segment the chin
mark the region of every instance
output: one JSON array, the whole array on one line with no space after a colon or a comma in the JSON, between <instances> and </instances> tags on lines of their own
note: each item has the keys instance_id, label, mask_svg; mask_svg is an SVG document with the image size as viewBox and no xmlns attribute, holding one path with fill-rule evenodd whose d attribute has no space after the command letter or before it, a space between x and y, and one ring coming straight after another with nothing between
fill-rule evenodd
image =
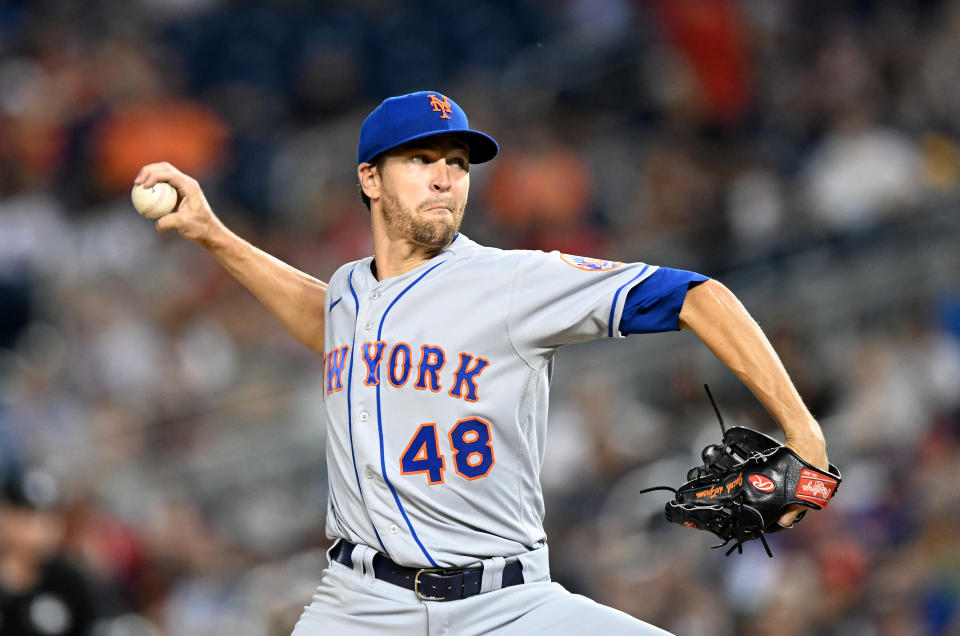
<instances>
[{"instance_id":1,"label":"chin","mask_svg":"<svg viewBox=\"0 0 960 636\"><path fill-rule=\"evenodd\" d=\"M430 234L428 235L424 234L418 235L414 237L415 242L426 247L441 249L447 246L453 239L456 233L457 232L445 232L442 234Z\"/></svg>"},{"instance_id":2,"label":"chin","mask_svg":"<svg viewBox=\"0 0 960 636\"><path fill-rule=\"evenodd\" d=\"M439 223L437 224L431 224L422 226L415 231L413 238L416 242L422 245L435 248L442 248L449 244L457 233L459 229L458 225L454 224Z\"/></svg>"}]
</instances>

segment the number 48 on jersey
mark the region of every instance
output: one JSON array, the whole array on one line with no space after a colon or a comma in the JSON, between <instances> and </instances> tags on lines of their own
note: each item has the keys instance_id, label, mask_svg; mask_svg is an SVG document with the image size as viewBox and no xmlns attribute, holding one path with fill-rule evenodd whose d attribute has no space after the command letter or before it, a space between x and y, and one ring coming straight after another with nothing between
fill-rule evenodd
<instances>
[{"instance_id":1,"label":"number 48 on jersey","mask_svg":"<svg viewBox=\"0 0 960 636\"><path fill-rule=\"evenodd\" d=\"M484 477L488 474L495 462L489 423L477 417L473 417L458 421L448 433L449 445L452 451L452 459L455 472L468 481ZM426 473L430 485L443 484L446 461L440 450L436 423L424 423L417 429L400 458L401 474L406 475Z\"/></svg>"}]
</instances>

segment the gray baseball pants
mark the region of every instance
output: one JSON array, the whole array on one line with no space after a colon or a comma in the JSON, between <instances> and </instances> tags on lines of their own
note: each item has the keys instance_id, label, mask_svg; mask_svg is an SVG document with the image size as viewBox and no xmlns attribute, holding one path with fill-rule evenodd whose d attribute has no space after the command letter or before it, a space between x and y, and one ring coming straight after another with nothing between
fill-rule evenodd
<instances>
[{"instance_id":1,"label":"gray baseball pants","mask_svg":"<svg viewBox=\"0 0 960 636\"><path fill-rule=\"evenodd\" d=\"M366 546L357 546L353 553L353 569L333 560L325 571L311 605L306 607L291 636L343 635L348 636L382 636L387 633L408 636L470 636L474 635L529 636L546 633L552 636L589 634L616 635L665 635L669 633L612 608L601 605L583 596L572 594L558 584L549 581L546 548L532 552L522 558L525 583L501 589L495 573L502 570L504 559L492 559L484 562L485 572L480 594L460 600L440 602L419 600L413 591L374 578L372 567L373 550Z\"/></svg>"}]
</instances>

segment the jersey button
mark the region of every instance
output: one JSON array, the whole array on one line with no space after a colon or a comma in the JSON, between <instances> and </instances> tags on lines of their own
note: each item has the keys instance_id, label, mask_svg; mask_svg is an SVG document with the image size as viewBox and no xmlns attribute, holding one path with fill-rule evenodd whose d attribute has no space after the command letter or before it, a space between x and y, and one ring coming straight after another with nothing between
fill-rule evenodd
<instances>
[{"instance_id":1,"label":"jersey button","mask_svg":"<svg viewBox=\"0 0 960 636\"><path fill-rule=\"evenodd\" d=\"M367 468L365 472L365 474L368 479L372 479L373 478L375 474L373 470L371 468Z\"/></svg>"},{"instance_id":2,"label":"jersey button","mask_svg":"<svg viewBox=\"0 0 960 636\"><path fill-rule=\"evenodd\" d=\"M399 532L399 526L396 524L391 524L390 529L391 533L394 534L398 534Z\"/></svg>"},{"instance_id":3,"label":"jersey button","mask_svg":"<svg viewBox=\"0 0 960 636\"><path fill-rule=\"evenodd\" d=\"M374 290L369 294L370 299L375 300L379 298L381 294L378 290Z\"/></svg>"},{"instance_id":4,"label":"jersey button","mask_svg":"<svg viewBox=\"0 0 960 636\"><path fill-rule=\"evenodd\" d=\"M369 417L368 413L365 411L361 411L359 415L359 419L363 422L367 421Z\"/></svg>"},{"instance_id":5,"label":"jersey button","mask_svg":"<svg viewBox=\"0 0 960 636\"><path fill-rule=\"evenodd\" d=\"M372 321L369 321L369 320L364 323L363 328L368 331L370 331L371 330L373 325Z\"/></svg>"}]
</instances>

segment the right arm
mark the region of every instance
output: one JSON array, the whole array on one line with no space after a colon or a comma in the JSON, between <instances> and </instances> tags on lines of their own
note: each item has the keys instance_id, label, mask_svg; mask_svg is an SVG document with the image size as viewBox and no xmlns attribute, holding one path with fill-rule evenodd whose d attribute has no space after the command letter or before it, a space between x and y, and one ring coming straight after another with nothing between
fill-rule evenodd
<instances>
[{"instance_id":1,"label":"right arm","mask_svg":"<svg viewBox=\"0 0 960 636\"><path fill-rule=\"evenodd\" d=\"M155 222L159 231L176 229L181 235L203 247L221 263L229 273L248 289L295 338L317 353L324 354L324 308L327 284L304 273L252 245L229 230L214 214L197 181L165 162L143 166L134 183L149 187L160 181L167 181L178 190L179 200L178 209Z\"/></svg>"}]
</instances>

